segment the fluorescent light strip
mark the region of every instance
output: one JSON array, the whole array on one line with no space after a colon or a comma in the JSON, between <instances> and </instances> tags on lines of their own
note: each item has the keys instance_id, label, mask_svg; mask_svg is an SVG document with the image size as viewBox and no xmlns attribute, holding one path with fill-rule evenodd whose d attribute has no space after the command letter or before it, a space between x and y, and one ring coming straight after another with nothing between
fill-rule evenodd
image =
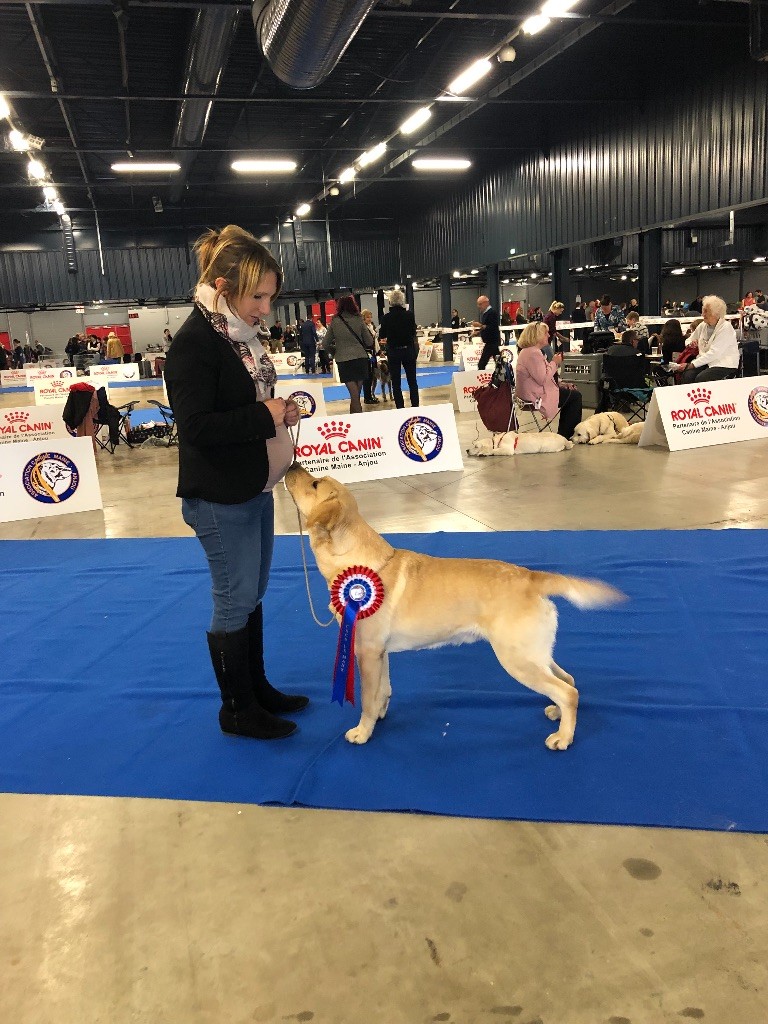
<instances>
[{"instance_id":1,"label":"fluorescent light strip","mask_svg":"<svg viewBox=\"0 0 768 1024\"><path fill-rule=\"evenodd\" d=\"M428 106L420 108L400 125L399 131L403 134L411 134L424 124L432 115L432 111Z\"/></svg>"},{"instance_id":2,"label":"fluorescent light strip","mask_svg":"<svg viewBox=\"0 0 768 1024\"><path fill-rule=\"evenodd\" d=\"M129 162L119 162L111 165L112 172L121 173L177 173L180 169L179 163L165 162L147 162L131 161Z\"/></svg>"},{"instance_id":3,"label":"fluorescent light strip","mask_svg":"<svg viewBox=\"0 0 768 1024\"><path fill-rule=\"evenodd\" d=\"M493 66L490 60L485 59L481 59L476 61L471 65L461 74L449 84L448 91L458 96L462 95L470 88L482 78L491 71Z\"/></svg>"},{"instance_id":4,"label":"fluorescent light strip","mask_svg":"<svg viewBox=\"0 0 768 1024\"><path fill-rule=\"evenodd\" d=\"M18 152L25 152L29 150L30 146L29 140L18 129L12 129L8 135L8 139L13 149Z\"/></svg>"},{"instance_id":5,"label":"fluorescent light strip","mask_svg":"<svg viewBox=\"0 0 768 1024\"><path fill-rule=\"evenodd\" d=\"M343 170L339 176L339 182L345 183L353 180L356 176L357 171L354 167L350 166Z\"/></svg>"},{"instance_id":6,"label":"fluorescent light strip","mask_svg":"<svg viewBox=\"0 0 768 1024\"><path fill-rule=\"evenodd\" d=\"M41 161L32 158L27 165L28 176L35 180L41 181L45 179L47 175L47 171Z\"/></svg>"},{"instance_id":7,"label":"fluorescent light strip","mask_svg":"<svg viewBox=\"0 0 768 1024\"><path fill-rule=\"evenodd\" d=\"M521 27L523 32L530 35L535 34L547 27L550 23L550 19L541 14L530 17L524 21Z\"/></svg>"},{"instance_id":8,"label":"fluorescent light strip","mask_svg":"<svg viewBox=\"0 0 768 1024\"><path fill-rule=\"evenodd\" d=\"M467 159L439 158L417 158L412 161L412 168L419 170L431 171L448 170L467 170L471 165L471 161Z\"/></svg>"},{"instance_id":9,"label":"fluorescent light strip","mask_svg":"<svg viewBox=\"0 0 768 1024\"><path fill-rule=\"evenodd\" d=\"M231 165L232 170L238 173L258 173L262 172L291 173L296 170L297 166L295 161L280 159L248 159L234 160Z\"/></svg>"},{"instance_id":10,"label":"fluorescent light strip","mask_svg":"<svg viewBox=\"0 0 768 1024\"><path fill-rule=\"evenodd\" d=\"M307 203L303 203L297 208L295 212L295 216L299 217L303 217L311 212L311 205Z\"/></svg>"},{"instance_id":11,"label":"fluorescent light strip","mask_svg":"<svg viewBox=\"0 0 768 1024\"><path fill-rule=\"evenodd\" d=\"M4 96L0 93L0 119L8 119L10 116L10 108L8 103Z\"/></svg>"},{"instance_id":12,"label":"fluorescent light strip","mask_svg":"<svg viewBox=\"0 0 768 1024\"><path fill-rule=\"evenodd\" d=\"M564 14L570 11L576 4L577 0L548 0L543 5L541 11L541 15L546 16L556 16Z\"/></svg>"},{"instance_id":13,"label":"fluorescent light strip","mask_svg":"<svg viewBox=\"0 0 768 1024\"><path fill-rule=\"evenodd\" d=\"M382 142L362 154L358 160L359 167L365 167L379 159L383 156L386 151L387 147L386 143Z\"/></svg>"}]
</instances>

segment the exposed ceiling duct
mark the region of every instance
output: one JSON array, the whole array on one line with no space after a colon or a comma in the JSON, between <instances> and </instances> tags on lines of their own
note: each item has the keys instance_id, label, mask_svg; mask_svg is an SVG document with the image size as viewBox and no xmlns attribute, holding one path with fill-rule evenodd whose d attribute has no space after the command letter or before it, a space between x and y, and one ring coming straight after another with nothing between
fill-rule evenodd
<instances>
[{"instance_id":1,"label":"exposed ceiling duct","mask_svg":"<svg viewBox=\"0 0 768 1024\"><path fill-rule=\"evenodd\" d=\"M184 95L217 94L236 31L239 17L238 9L226 8L205 8L197 13L191 35L186 60L186 73L183 88ZM211 101L203 99L186 99L180 104L178 122L172 146L197 148L202 144L212 105ZM181 165L180 173L175 175L169 190L170 202L178 202L183 194L187 175L196 155L193 151L178 153L178 161Z\"/></svg>"},{"instance_id":2,"label":"exposed ceiling duct","mask_svg":"<svg viewBox=\"0 0 768 1024\"><path fill-rule=\"evenodd\" d=\"M312 89L321 83L332 71L359 29L376 0L256 0L253 6L252 14L259 44L273 72L281 81L295 89Z\"/></svg>"}]
</instances>

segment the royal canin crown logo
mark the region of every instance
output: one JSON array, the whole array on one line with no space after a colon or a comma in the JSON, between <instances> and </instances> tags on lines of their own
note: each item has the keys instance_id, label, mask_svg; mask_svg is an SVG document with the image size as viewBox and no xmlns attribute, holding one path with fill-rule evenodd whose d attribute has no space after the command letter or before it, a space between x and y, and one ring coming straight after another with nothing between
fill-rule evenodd
<instances>
[{"instance_id":1,"label":"royal canin crown logo","mask_svg":"<svg viewBox=\"0 0 768 1024\"><path fill-rule=\"evenodd\" d=\"M318 430L325 440L333 437L346 438L351 428L351 424L340 421L331 420L330 422L318 426Z\"/></svg>"},{"instance_id":2,"label":"royal canin crown logo","mask_svg":"<svg viewBox=\"0 0 768 1024\"><path fill-rule=\"evenodd\" d=\"M8 423L13 424L25 422L29 419L29 413L20 411L8 413L4 417Z\"/></svg>"},{"instance_id":3,"label":"royal canin crown logo","mask_svg":"<svg viewBox=\"0 0 768 1024\"><path fill-rule=\"evenodd\" d=\"M703 404L707 404L710 402L711 394L711 390L702 387L698 387L691 390L688 394L688 398L692 401L694 405Z\"/></svg>"}]
</instances>

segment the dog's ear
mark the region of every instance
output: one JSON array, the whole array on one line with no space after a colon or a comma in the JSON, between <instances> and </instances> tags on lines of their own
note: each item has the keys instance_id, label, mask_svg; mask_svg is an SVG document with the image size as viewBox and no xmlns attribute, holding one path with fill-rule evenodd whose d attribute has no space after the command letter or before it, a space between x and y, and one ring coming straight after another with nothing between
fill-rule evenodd
<instances>
[{"instance_id":1,"label":"dog's ear","mask_svg":"<svg viewBox=\"0 0 768 1024\"><path fill-rule=\"evenodd\" d=\"M317 504L306 517L307 528L319 526L330 532L337 527L343 516L344 508L336 493L331 493L328 497Z\"/></svg>"}]
</instances>

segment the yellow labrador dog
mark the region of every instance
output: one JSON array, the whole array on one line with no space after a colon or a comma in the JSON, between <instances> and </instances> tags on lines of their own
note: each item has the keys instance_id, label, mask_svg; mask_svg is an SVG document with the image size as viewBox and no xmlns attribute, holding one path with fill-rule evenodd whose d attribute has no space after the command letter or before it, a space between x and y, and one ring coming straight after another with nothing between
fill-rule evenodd
<instances>
[{"instance_id":1,"label":"yellow labrador dog","mask_svg":"<svg viewBox=\"0 0 768 1024\"><path fill-rule=\"evenodd\" d=\"M616 437L606 438L604 443L609 443L628 444L635 445L639 444L640 439L644 426L644 422L641 422L629 425L625 428L619 431Z\"/></svg>"},{"instance_id":2,"label":"yellow labrador dog","mask_svg":"<svg viewBox=\"0 0 768 1024\"><path fill-rule=\"evenodd\" d=\"M553 453L573 448L573 442L555 433L529 431L521 433L510 432L500 435L475 439L467 450L467 454L480 457L491 456L513 456L526 454Z\"/></svg>"},{"instance_id":3,"label":"yellow labrador dog","mask_svg":"<svg viewBox=\"0 0 768 1024\"><path fill-rule=\"evenodd\" d=\"M286 474L286 485L305 520L318 568L329 585L346 568L360 564L377 572L384 586L383 604L373 615L358 622L356 629L356 655L361 678L361 720L345 734L348 741L362 745L370 738L377 720L385 717L391 693L388 653L488 640L503 668L523 684L555 702L544 710L548 718L561 721L558 730L546 738L547 748L565 751L574 738L578 697L573 677L552 660L557 624L557 609L549 597L561 595L582 609L611 605L625 596L605 583L528 569L489 559L439 558L393 547L363 520L351 491L331 477L314 478L296 463ZM437 595L441 601L438 614L430 612Z\"/></svg>"},{"instance_id":4,"label":"yellow labrador dog","mask_svg":"<svg viewBox=\"0 0 768 1024\"><path fill-rule=\"evenodd\" d=\"M624 416L616 412L608 412L595 414L578 424L571 439L576 444L587 444L594 445L602 443L609 438L613 438L630 425Z\"/></svg>"}]
</instances>

